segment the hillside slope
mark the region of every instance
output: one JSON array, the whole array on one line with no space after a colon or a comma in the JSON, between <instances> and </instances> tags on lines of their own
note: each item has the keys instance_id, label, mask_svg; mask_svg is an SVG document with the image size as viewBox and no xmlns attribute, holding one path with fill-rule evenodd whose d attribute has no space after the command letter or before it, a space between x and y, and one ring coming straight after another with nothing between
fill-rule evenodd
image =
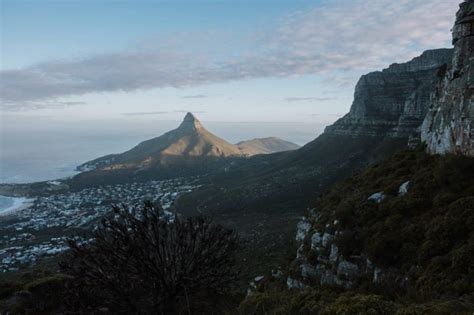
<instances>
[{"instance_id":1,"label":"hillside slope","mask_svg":"<svg viewBox=\"0 0 474 315\"><path fill-rule=\"evenodd\" d=\"M414 151L401 151L386 160L344 180L316 199L304 218L298 225L296 236L299 246L294 261L289 265L286 276L268 276L260 281L255 293L244 303L245 307L259 310L264 305L266 313L284 309L296 314L318 314L324 308L324 304L344 296L348 301L339 301L340 311L355 307L354 303L365 303L366 311L389 306L382 314L468 314L474 310L474 272L472 260L474 254L474 158L453 155L441 156L432 156L420 150ZM303 289L307 290L296 295L287 289ZM311 292L312 299L302 299L297 297ZM287 295L283 300L275 299Z\"/></svg>"}]
</instances>

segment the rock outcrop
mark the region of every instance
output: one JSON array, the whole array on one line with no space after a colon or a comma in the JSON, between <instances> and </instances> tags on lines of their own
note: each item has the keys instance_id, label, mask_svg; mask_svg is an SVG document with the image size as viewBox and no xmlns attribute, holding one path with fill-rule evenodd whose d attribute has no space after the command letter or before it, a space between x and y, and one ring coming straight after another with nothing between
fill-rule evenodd
<instances>
[{"instance_id":1,"label":"rock outcrop","mask_svg":"<svg viewBox=\"0 0 474 315\"><path fill-rule=\"evenodd\" d=\"M354 101L348 114L339 120L333 125L326 128L328 134L357 136L379 136L384 135L395 138L406 138L416 134L428 110L430 102L430 94L434 89L440 68L451 62L452 56L452 49L439 49L427 51L407 63L395 64L384 70L370 73L361 77L355 89Z\"/></svg>"},{"instance_id":2,"label":"rock outcrop","mask_svg":"<svg viewBox=\"0 0 474 315\"><path fill-rule=\"evenodd\" d=\"M452 62L442 75L442 78L432 95L431 106L421 129L422 140L427 144L427 150L431 153L441 154L452 153L474 156L474 36L474 0L467 0L460 5L453 31L454 52Z\"/></svg>"},{"instance_id":3,"label":"rock outcrop","mask_svg":"<svg viewBox=\"0 0 474 315\"><path fill-rule=\"evenodd\" d=\"M335 286L347 288L351 288L354 282L364 277L370 277L374 283L380 276L381 270L374 265L364 253L349 257L345 257L341 254L336 241L337 237L344 232L340 230L339 222L336 220L326 225L324 229L319 229L316 227L320 218L320 214L317 209L312 209L306 217L299 222L296 240L300 245L297 251L296 258L293 263L293 267L295 268L293 277L300 279L302 284L316 284L322 286ZM299 228L303 226L310 226L304 230ZM289 278L293 279L291 275Z\"/></svg>"}]
</instances>

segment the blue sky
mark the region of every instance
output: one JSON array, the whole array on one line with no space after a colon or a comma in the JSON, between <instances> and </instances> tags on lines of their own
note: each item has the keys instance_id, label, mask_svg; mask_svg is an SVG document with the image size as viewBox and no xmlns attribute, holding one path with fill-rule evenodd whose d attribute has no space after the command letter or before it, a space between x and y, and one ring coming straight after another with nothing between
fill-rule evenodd
<instances>
[{"instance_id":1,"label":"blue sky","mask_svg":"<svg viewBox=\"0 0 474 315\"><path fill-rule=\"evenodd\" d=\"M62 59L71 56L81 57L85 54L109 52L140 45L141 41L151 40L161 34L191 31L201 31L224 30L236 32L251 32L256 28L263 28L285 14L310 7L319 1L199 1L148 1L142 0L128 1L106 0L64 0L48 1L28 0L2 0L2 14L3 66L7 68L28 66L32 63L57 58ZM34 53L30 50L34 47Z\"/></svg>"},{"instance_id":2,"label":"blue sky","mask_svg":"<svg viewBox=\"0 0 474 315\"><path fill-rule=\"evenodd\" d=\"M450 46L450 30L459 0L410 0L232 1L120 1L116 0L56 1L41 1L1 0L1 110L4 116L46 116L64 120L130 119L137 120L179 120L185 111L194 111L203 121L301 121L324 125L330 123L349 110L356 81L361 74L383 68L394 62L404 62L420 54L423 50Z\"/></svg>"}]
</instances>

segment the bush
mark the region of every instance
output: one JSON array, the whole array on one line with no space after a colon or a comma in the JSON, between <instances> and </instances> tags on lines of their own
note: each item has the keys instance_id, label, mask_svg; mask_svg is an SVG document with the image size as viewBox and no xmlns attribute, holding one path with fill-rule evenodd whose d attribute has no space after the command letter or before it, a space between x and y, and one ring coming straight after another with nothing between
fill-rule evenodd
<instances>
[{"instance_id":1,"label":"bush","mask_svg":"<svg viewBox=\"0 0 474 315\"><path fill-rule=\"evenodd\" d=\"M376 295L356 295L352 296L348 295L341 295L336 301L323 310L322 315L370 315L384 315L395 314L397 307L394 303L386 301L381 297Z\"/></svg>"},{"instance_id":2,"label":"bush","mask_svg":"<svg viewBox=\"0 0 474 315\"><path fill-rule=\"evenodd\" d=\"M94 307L107 307L111 312L142 313L162 313L199 312L206 308L208 303L229 292L238 276L234 255L238 244L237 238L233 231L211 224L209 219L202 217L168 220L163 218L161 209L147 202L144 207L130 211L126 206L114 207L113 215L105 219L95 233L93 242L86 244L81 244L70 240L70 251L60 265L63 272L74 277L76 284L75 290L79 298L85 301L91 301Z\"/></svg>"},{"instance_id":3,"label":"bush","mask_svg":"<svg viewBox=\"0 0 474 315\"><path fill-rule=\"evenodd\" d=\"M381 296L373 295L355 294L347 293L341 294L337 292L325 289L308 289L301 291L289 291L275 292L257 293L246 298L239 307L240 314L292 314L347 315L358 314L362 315L371 314L377 315L390 314L394 314L400 305L384 300Z\"/></svg>"}]
</instances>

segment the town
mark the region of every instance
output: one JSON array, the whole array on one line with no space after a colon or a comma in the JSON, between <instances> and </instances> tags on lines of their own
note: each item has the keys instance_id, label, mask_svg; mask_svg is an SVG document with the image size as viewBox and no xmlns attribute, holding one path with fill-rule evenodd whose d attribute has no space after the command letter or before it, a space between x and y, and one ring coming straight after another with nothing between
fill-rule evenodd
<instances>
[{"instance_id":1,"label":"town","mask_svg":"<svg viewBox=\"0 0 474 315\"><path fill-rule=\"evenodd\" d=\"M52 195L45 197L37 197L31 207L20 211L0 221L0 228L2 232L0 239L0 272L13 272L32 266L42 259L47 259L55 256L68 249L67 240L73 238L86 242L90 240L91 232L97 225L102 217L111 211L111 206L123 204L132 207L143 205L144 201L150 201L156 204L160 204L166 216L174 216L170 209L177 197L181 194L189 192L196 188L197 177L166 180L129 183L88 188L78 191Z\"/></svg>"}]
</instances>

